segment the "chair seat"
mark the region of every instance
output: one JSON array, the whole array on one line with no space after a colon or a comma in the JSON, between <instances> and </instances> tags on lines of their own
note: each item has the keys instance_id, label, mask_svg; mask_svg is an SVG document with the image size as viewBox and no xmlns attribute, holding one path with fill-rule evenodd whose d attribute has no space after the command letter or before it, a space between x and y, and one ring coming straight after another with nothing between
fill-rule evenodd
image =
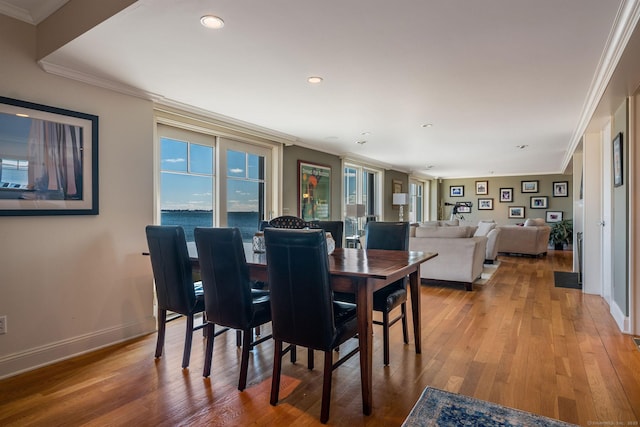
<instances>
[{"instance_id":1,"label":"chair seat","mask_svg":"<svg viewBox=\"0 0 640 427\"><path fill-rule=\"evenodd\" d=\"M388 312L407 301L407 292L405 287L401 281L389 285L373 293L373 311ZM336 300L348 303L355 303L355 295L351 293L336 292L335 295Z\"/></svg>"},{"instance_id":2,"label":"chair seat","mask_svg":"<svg viewBox=\"0 0 640 427\"><path fill-rule=\"evenodd\" d=\"M256 290L252 290L252 295L254 315L250 327L258 326L270 321L271 317L271 311L270 300L268 291L262 291L254 292ZM266 295L257 295L257 293L266 293Z\"/></svg>"},{"instance_id":3,"label":"chair seat","mask_svg":"<svg viewBox=\"0 0 640 427\"><path fill-rule=\"evenodd\" d=\"M336 330L336 336L333 345L330 347L334 348L338 346L356 335L358 330L357 319L356 304L334 301L333 303L334 315L334 319Z\"/></svg>"},{"instance_id":4,"label":"chair seat","mask_svg":"<svg viewBox=\"0 0 640 427\"><path fill-rule=\"evenodd\" d=\"M376 311L386 311L388 312L407 301L407 291L404 285L396 283L376 291L373 296L373 309Z\"/></svg>"}]
</instances>

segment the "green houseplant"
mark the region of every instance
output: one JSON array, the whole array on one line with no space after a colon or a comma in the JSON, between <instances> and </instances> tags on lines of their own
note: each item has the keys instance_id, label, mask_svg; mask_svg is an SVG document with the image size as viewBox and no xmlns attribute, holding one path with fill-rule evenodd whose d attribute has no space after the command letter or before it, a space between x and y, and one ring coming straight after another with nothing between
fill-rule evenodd
<instances>
[{"instance_id":1,"label":"green houseplant","mask_svg":"<svg viewBox=\"0 0 640 427\"><path fill-rule=\"evenodd\" d=\"M562 250L565 244L571 244L573 236L573 223L571 219L566 219L552 224L551 229L549 240L556 250L557 249Z\"/></svg>"}]
</instances>

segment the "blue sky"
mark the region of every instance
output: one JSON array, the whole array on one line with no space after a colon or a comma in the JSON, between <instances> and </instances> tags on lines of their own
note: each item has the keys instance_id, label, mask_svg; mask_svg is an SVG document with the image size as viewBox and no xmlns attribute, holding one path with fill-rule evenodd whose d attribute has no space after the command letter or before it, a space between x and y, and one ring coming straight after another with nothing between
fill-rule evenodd
<instances>
[{"instance_id":1,"label":"blue sky","mask_svg":"<svg viewBox=\"0 0 640 427\"><path fill-rule=\"evenodd\" d=\"M166 138L161 138L161 167L163 171L161 175L161 210L191 209L210 210L213 205L214 149L208 146L191 144L191 154L189 158L186 143ZM227 171L228 181L228 211L257 211L258 202L257 198L258 183L254 181L233 180L234 177L255 179L259 178L259 156L249 155L248 163L244 152L228 151L227 157L228 167ZM248 172L244 169L248 166Z\"/></svg>"}]
</instances>

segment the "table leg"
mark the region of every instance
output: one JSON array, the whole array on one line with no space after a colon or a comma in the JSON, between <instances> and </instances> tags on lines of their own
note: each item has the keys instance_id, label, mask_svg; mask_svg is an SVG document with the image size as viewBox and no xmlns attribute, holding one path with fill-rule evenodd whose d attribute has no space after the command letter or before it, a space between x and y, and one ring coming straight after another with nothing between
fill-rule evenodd
<instances>
[{"instance_id":1,"label":"table leg","mask_svg":"<svg viewBox=\"0 0 640 427\"><path fill-rule=\"evenodd\" d=\"M420 281L420 267L418 266L417 270L413 272L409 275L409 281L411 302L413 319L414 332L416 353L421 354L421 318Z\"/></svg>"},{"instance_id":2,"label":"table leg","mask_svg":"<svg viewBox=\"0 0 640 427\"><path fill-rule=\"evenodd\" d=\"M372 411L372 359L373 337L373 317L372 313L373 303L373 294L370 287L365 284L356 287L357 319L358 323L359 347L363 412L366 415L370 415Z\"/></svg>"}]
</instances>

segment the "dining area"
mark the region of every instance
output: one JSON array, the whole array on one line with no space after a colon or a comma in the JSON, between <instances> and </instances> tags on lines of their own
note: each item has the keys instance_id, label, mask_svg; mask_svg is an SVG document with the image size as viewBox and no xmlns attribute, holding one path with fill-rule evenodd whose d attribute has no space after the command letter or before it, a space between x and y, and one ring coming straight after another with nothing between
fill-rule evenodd
<instances>
[{"instance_id":1,"label":"dining area","mask_svg":"<svg viewBox=\"0 0 640 427\"><path fill-rule=\"evenodd\" d=\"M252 387L251 359L272 360L272 375L268 400L272 406L289 401L297 392L286 387L290 380L284 375L284 390L281 380L288 364L298 362L298 357L305 354L300 363L310 371L315 369L315 353L322 354L322 393L315 398L321 401L320 420L323 424L329 420L332 382L333 372L350 358L358 356L362 414L370 416L374 407L374 386L374 369L389 366L389 327L397 322L402 322L404 349L409 350L408 318L411 317L414 354L421 354L420 265L438 254L408 251L408 223L378 222L369 231L369 239L363 249L342 247L342 239L329 246L326 231L321 228L263 228L264 251L255 251L255 246L243 240L239 230L232 228L195 228L195 242L187 243L180 226L148 226L146 230L158 301L158 335L155 358L162 357L167 311L184 315L186 319L182 368L187 369L195 328L204 329L204 379L217 375L219 369L231 369L228 365L222 368L216 366L216 340L235 329L235 344L239 351L237 393ZM373 360L374 341L383 338L383 360ZM272 354L261 354L260 343L272 341ZM177 296L169 296L171 283L178 284ZM202 325L194 325L194 318L202 314ZM182 298L182 307L169 306ZM383 326L374 330L375 323Z\"/></svg>"}]
</instances>

